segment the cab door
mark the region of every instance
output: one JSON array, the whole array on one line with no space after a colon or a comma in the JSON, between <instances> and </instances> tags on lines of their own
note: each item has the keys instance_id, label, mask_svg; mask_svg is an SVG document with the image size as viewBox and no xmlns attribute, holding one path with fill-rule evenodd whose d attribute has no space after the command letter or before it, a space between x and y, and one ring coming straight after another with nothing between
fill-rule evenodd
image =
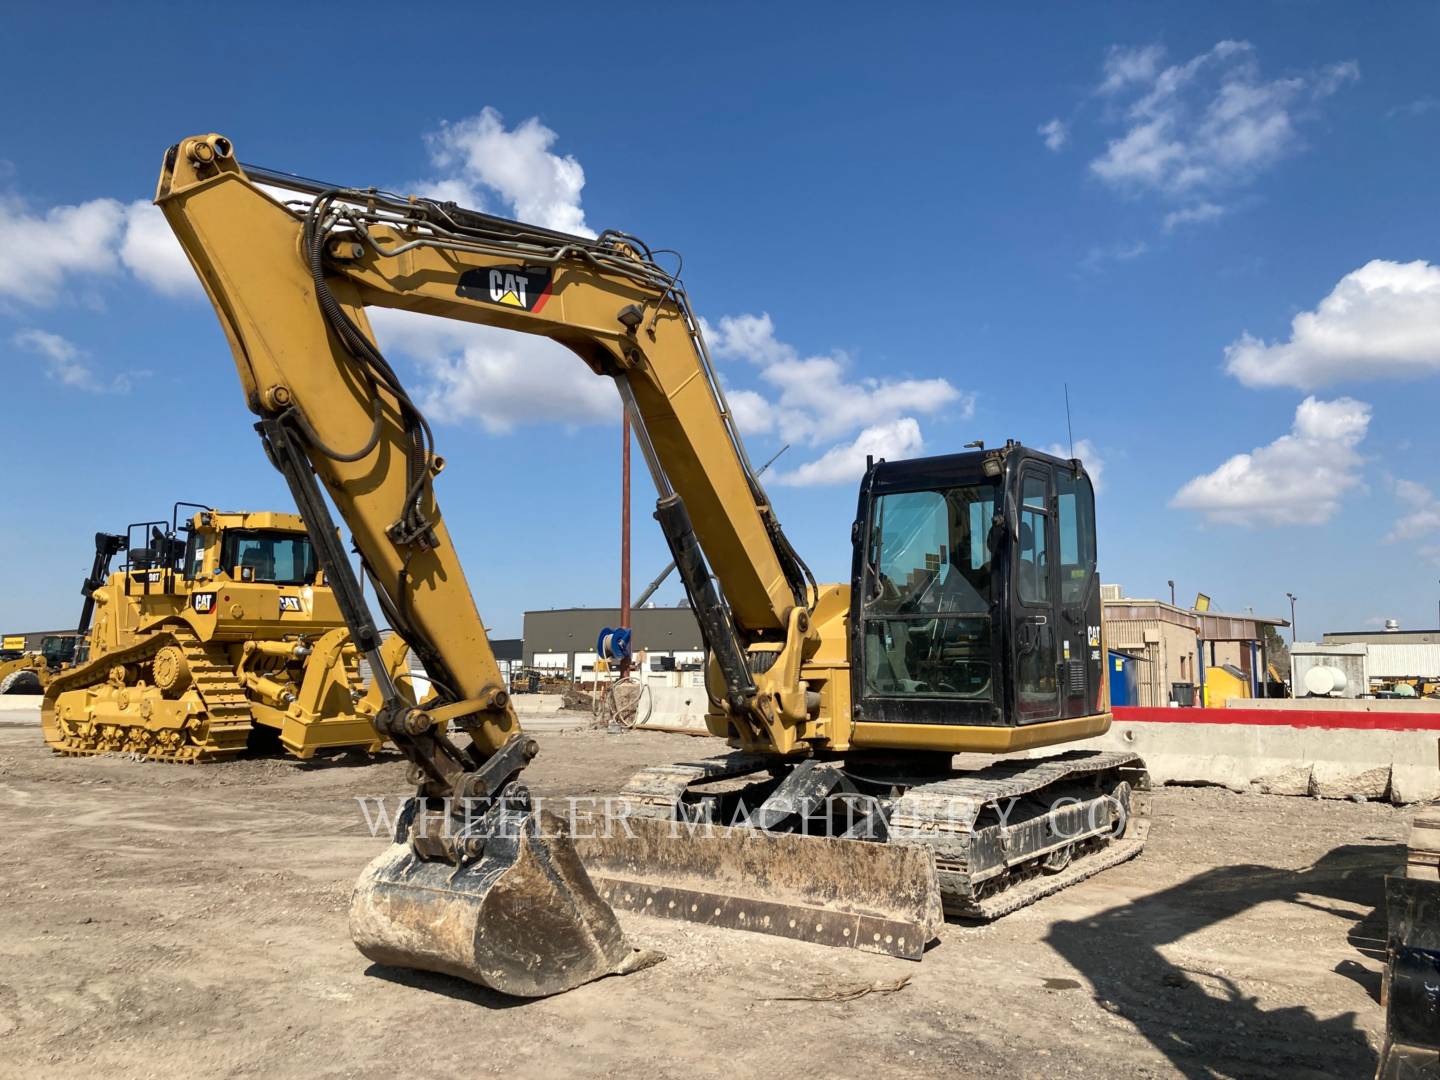
<instances>
[{"instance_id":1,"label":"cab door","mask_svg":"<svg viewBox=\"0 0 1440 1080\"><path fill-rule=\"evenodd\" d=\"M1056 522L1054 468L1045 463L1026 459L1020 467L1017 491L1011 581L1013 698L1015 723L1028 724L1054 720L1061 716L1059 599L1060 585L1057 564L1058 531Z\"/></svg>"},{"instance_id":2,"label":"cab door","mask_svg":"<svg viewBox=\"0 0 1440 1080\"><path fill-rule=\"evenodd\" d=\"M1059 590L1057 594L1057 635L1060 643L1059 676L1062 717L1075 717L1100 713L1104 655L1101 639L1101 603L1096 565L1096 533L1093 488L1084 471L1063 465L1054 467L1057 568L1059 573Z\"/></svg>"}]
</instances>

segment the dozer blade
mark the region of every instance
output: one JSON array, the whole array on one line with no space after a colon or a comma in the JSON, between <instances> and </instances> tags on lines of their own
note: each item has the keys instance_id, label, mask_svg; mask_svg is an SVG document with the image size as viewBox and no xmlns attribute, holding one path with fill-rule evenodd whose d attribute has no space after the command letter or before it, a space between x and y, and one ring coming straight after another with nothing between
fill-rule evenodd
<instances>
[{"instance_id":1,"label":"dozer blade","mask_svg":"<svg viewBox=\"0 0 1440 1080\"><path fill-rule=\"evenodd\" d=\"M614 907L657 916L782 936L832 946L850 947L918 960L943 921L941 897L933 855L919 847L766 832L752 828L697 825L661 819L627 818L606 836L577 837L574 844L601 896Z\"/></svg>"},{"instance_id":2,"label":"dozer blade","mask_svg":"<svg viewBox=\"0 0 1440 1080\"><path fill-rule=\"evenodd\" d=\"M550 813L528 813L518 827L491 835L479 860L463 867L418 858L407 842L395 842L366 868L355 885L350 915L351 937L362 954L379 964L441 972L517 997L539 997L562 992L607 975L629 973L660 958L629 947L613 911L597 894L560 820Z\"/></svg>"}]
</instances>

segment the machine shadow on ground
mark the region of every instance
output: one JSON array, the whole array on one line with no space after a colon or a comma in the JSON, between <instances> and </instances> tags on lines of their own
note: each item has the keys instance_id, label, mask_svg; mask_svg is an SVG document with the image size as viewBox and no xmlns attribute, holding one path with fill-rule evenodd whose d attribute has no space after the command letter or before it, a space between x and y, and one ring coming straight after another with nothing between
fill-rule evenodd
<instances>
[{"instance_id":1,"label":"machine shadow on ground","mask_svg":"<svg viewBox=\"0 0 1440 1080\"><path fill-rule=\"evenodd\" d=\"M1377 1058L1353 1012L1322 1021L1303 1006L1265 1010L1222 973L1187 970L1164 957L1159 949L1270 901L1300 905L1354 919L1354 912L1331 906L1329 900L1364 908L1367 914L1355 920L1346 937L1359 953L1375 960L1384 947L1384 876L1404 864L1405 848L1397 844L1338 845L1311 866L1297 871L1250 864L1209 870L1169 888L1081 920L1056 923L1045 940L1090 982L1097 1003L1133 1024L1187 1078L1208 1078L1220 1075L1271 1076L1303 1074L1373 1076ZM1373 997L1378 995L1378 978L1355 960L1344 961L1334 970L1360 983Z\"/></svg>"},{"instance_id":2,"label":"machine shadow on ground","mask_svg":"<svg viewBox=\"0 0 1440 1080\"><path fill-rule=\"evenodd\" d=\"M479 1006L486 1009L501 1011L529 1005L540 999L513 997L449 975L372 963L363 971L365 976L379 979L396 985L419 990L458 1002Z\"/></svg>"}]
</instances>

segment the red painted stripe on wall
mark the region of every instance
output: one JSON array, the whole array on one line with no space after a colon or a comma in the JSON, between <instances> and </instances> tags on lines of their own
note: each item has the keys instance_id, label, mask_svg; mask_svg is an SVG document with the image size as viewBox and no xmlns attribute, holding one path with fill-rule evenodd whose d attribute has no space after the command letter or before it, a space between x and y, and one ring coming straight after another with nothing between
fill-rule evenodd
<instances>
[{"instance_id":1,"label":"red painted stripe on wall","mask_svg":"<svg viewBox=\"0 0 1440 1080\"><path fill-rule=\"evenodd\" d=\"M1421 713L1405 712L1325 711L1300 708L1288 709L1204 708L1115 707L1112 711L1116 722L1135 722L1282 726L1302 728L1381 730L1440 730L1440 707L1434 712Z\"/></svg>"}]
</instances>

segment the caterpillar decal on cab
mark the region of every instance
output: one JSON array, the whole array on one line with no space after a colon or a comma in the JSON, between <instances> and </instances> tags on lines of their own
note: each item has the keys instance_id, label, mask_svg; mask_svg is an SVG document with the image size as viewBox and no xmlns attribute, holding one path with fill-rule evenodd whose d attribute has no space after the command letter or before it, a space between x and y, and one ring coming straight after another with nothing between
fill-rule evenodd
<instances>
[{"instance_id":1,"label":"caterpillar decal on cab","mask_svg":"<svg viewBox=\"0 0 1440 1080\"><path fill-rule=\"evenodd\" d=\"M469 270L461 275L457 289L457 295L522 309L532 313L539 313L550 296L554 270L548 267L497 266Z\"/></svg>"}]
</instances>

